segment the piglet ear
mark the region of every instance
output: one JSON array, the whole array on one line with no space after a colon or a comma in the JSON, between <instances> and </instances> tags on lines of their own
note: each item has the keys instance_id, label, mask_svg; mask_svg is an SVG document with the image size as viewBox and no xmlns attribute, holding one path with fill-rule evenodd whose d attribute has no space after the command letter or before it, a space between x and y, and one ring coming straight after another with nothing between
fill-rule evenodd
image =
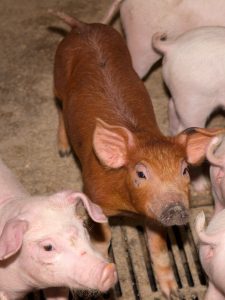
<instances>
[{"instance_id":1,"label":"piglet ear","mask_svg":"<svg viewBox=\"0 0 225 300\"><path fill-rule=\"evenodd\" d=\"M202 163L206 156L206 153L208 146L214 137L220 134L225 132L225 129L219 128L207 128L209 129L202 128L192 127L194 128L189 128L185 130L174 138L186 148L187 160L187 162L193 165L197 165L201 163Z\"/></svg>"},{"instance_id":2,"label":"piglet ear","mask_svg":"<svg viewBox=\"0 0 225 300\"><path fill-rule=\"evenodd\" d=\"M93 203L86 195L82 193L74 192L74 193L69 196L69 197L74 199L75 203L78 203L80 199L81 201L82 199L83 204L87 211L89 215L95 222L100 223L107 223L108 221L107 217L104 214L101 208L101 207L96 204Z\"/></svg>"},{"instance_id":3,"label":"piglet ear","mask_svg":"<svg viewBox=\"0 0 225 300\"><path fill-rule=\"evenodd\" d=\"M206 156L210 164L217 166L223 169L224 168L225 156L225 137L224 133L213 138L208 147L207 146L207 151Z\"/></svg>"},{"instance_id":4,"label":"piglet ear","mask_svg":"<svg viewBox=\"0 0 225 300\"><path fill-rule=\"evenodd\" d=\"M94 150L97 156L101 163L108 167L113 168L119 168L125 165L128 161L128 148L134 146L134 139L133 135L127 128L120 126L112 126L106 123L100 119L97 119L96 127L94 132L93 139L93 144Z\"/></svg>"},{"instance_id":5,"label":"piglet ear","mask_svg":"<svg viewBox=\"0 0 225 300\"><path fill-rule=\"evenodd\" d=\"M0 237L0 260L2 260L6 259L14 254L21 248L24 234L28 229L28 222L24 220L12 219L7 222L4 227Z\"/></svg>"}]
</instances>

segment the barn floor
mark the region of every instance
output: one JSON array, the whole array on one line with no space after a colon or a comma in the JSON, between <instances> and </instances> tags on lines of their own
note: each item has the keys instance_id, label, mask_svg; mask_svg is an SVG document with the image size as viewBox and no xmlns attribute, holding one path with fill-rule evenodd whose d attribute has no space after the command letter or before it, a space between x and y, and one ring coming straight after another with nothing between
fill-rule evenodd
<instances>
[{"instance_id":1,"label":"barn floor","mask_svg":"<svg viewBox=\"0 0 225 300\"><path fill-rule=\"evenodd\" d=\"M2 158L17 175L31 194L43 194L55 192L64 189L82 190L82 184L79 170L72 156L64 159L59 157L56 144L57 114L53 94L52 76L54 55L57 44L62 38L60 29L68 30L68 27L57 19L47 13L48 8L61 10L68 13L72 13L83 21L94 22L100 21L112 1L96 0L49 0L45 1L31 0L0 0L0 17L1 39L0 56L1 62L0 79L0 154ZM131 227L121 218L112 227L113 236L112 249L112 254L117 264L119 276L119 283L109 298L129 300L138 299L144 300L155 299L163 299L155 280L145 242L142 227L138 225ZM195 248L196 239L191 226L170 229L168 236L168 248L181 294L180 299L202 299L206 285L206 281L199 264L196 247ZM164 89L159 68L147 78L145 83L151 95L158 122L163 132L167 133L168 122L167 117L167 96ZM201 208L210 213L211 198L207 197L193 197L192 202L192 219ZM114 25L119 30L121 28L117 19Z\"/></svg>"}]
</instances>

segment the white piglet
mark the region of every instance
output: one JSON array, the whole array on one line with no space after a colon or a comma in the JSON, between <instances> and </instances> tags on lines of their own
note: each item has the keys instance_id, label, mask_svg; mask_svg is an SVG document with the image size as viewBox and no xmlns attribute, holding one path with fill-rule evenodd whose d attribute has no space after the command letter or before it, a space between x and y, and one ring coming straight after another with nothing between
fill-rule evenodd
<instances>
[{"instance_id":1,"label":"white piglet","mask_svg":"<svg viewBox=\"0 0 225 300\"><path fill-rule=\"evenodd\" d=\"M197 215L196 222L196 230L199 240L199 254L201 263L203 268L207 275L209 280L208 287L204 300L225 300L225 283L224 279L225 275L225 215L225 208L217 214L214 215L206 229L204 228L205 222L205 216L203 212Z\"/></svg>"},{"instance_id":2,"label":"white piglet","mask_svg":"<svg viewBox=\"0 0 225 300\"><path fill-rule=\"evenodd\" d=\"M171 100L169 106L169 120L171 133L174 134L188 127L196 126L197 127L205 127L207 119L213 111L219 107L225 107L225 27L203 27L191 30L181 35L177 38L173 40L165 40L165 34L156 33L153 37L153 46L164 55L162 68L163 78L171 94Z\"/></svg>"},{"instance_id":3,"label":"white piglet","mask_svg":"<svg viewBox=\"0 0 225 300\"><path fill-rule=\"evenodd\" d=\"M225 0L143 0L139 1L135 0L124 0L121 5L120 12L121 22L125 33L128 46L131 55L134 68L140 77L143 78L151 68L156 61L159 60L160 56L151 45L151 38L155 32L166 32L169 38L174 38L187 31L202 26L225 26ZM114 2L119 2L119 0L114 0Z\"/></svg>"},{"instance_id":4,"label":"white piglet","mask_svg":"<svg viewBox=\"0 0 225 300\"><path fill-rule=\"evenodd\" d=\"M213 111L219 107L225 107L225 27L202 27L187 32L181 35L177 38L173 40L165 40L165 34L157 33L153 36L153 46L164 55L162 68L163 78L171 94L171 100L169 106L169 118L171 134L175 134L180 131L192 126L201 127L205 127L207 119Z\"/></svg>"},{"instance_id":5,"label":"white piglet","mask_svg":"<svg viewBox=\"0 0 225 300\"><path fill-rule=\"evenodd\" d=\"M0 159L0 299L19 299L34 289L41 289L51 287L64 286L73 289L96 289L102 291L106 291L114 285L117 279L115 268L114 264L108 262L97 252L92 247L88 233L84 226L82 219L76 211L79 202L82 201L92 219L96 222L107 222L106 218L103 214L99 206L94 204L82 193L78 193L70 191L63 191L50 196L30 196L16 178Z\"/></svg>"},{"instance_id":6,"label":"white piglet","mask_svg":"<svg viewBox=\"0 0 225 300\"><path fill-rule=\"evenodd\" d=\"M169 121L170 133L174 135L183 130L189 127L205 127L207 121L211 114L219 108L225 108L225 27L216 26L214 27L203 27L191 30L181 35L174 40L166 39L166 35L162 33L158 33L154 34L152 41L154 48L164 55L162 68L163 78L170 92L171 96L169 103ZM195 191L204 191L208 185L202 176L193 182Z\"/></svg>"},{"instance_id":7,"label":"white piglet","mask_svg":"<svg viewBox=\"0 0 225 300\"><path fill-rule=\"evenodd\" d=\"M212 193L215 203L215 209L214 214L216 214L222 210L225 209L225 135L220 135L218 136L212 139L212 140L208 146L206 156L210 164L210 176L212 188Z\"/></svg>"}]
</instances>

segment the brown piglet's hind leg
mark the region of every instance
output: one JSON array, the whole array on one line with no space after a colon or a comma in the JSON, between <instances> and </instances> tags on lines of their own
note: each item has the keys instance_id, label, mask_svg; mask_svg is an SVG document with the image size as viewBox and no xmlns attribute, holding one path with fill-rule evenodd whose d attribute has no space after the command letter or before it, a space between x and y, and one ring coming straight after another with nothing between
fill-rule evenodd
<instances>
[{"instance_id":1,"label":"brown piglet's hind leg","mask_svg":"<svg viewBox=\"0 0 225 300\"><path fill-rule=\"evenodd\" d=\"M58 114L58 121L59 119L58 128L58 147L59 153L61 157L67 156L70 154L71 150L67 135L65 127L65 125L62 110L59 106L57 106Z\"/></svg>"}]
</instances>

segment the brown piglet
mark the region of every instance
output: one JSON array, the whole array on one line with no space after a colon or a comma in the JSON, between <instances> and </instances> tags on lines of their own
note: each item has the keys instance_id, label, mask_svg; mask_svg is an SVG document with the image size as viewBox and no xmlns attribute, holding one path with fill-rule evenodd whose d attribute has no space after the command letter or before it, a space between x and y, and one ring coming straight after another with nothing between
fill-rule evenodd
<instances>
[{"instance_id":1,"label":"brown piglet","mask_svg":"<svg viewBox=\"0 0 225 300\"><path fill-rule=\"evenodd\" d=\"M55 96L62 101L62 111L59 111L59 149L62 155L68 153L70 144L80 161L85 193L96 203L101 206L106 216L111 216L128 213L145 217L148 244L158 282L165 296L169 298L177 288L176 282L171 267L166 249L165 226L180 225L188 223L189 193L189 183L188 164L198 164L204 160L207 146L213 137L219 133L221 129L207 129L193 128L185 131L173 137L167 137L162 134L157 124L150 97L144 85L132 67L131 58L124 40L116 30L109 26L100 23L86 24L62 13L55 13L69 25L72 29L59 45L55 57L54 76Z\"/></svg>"}]
</instances>

